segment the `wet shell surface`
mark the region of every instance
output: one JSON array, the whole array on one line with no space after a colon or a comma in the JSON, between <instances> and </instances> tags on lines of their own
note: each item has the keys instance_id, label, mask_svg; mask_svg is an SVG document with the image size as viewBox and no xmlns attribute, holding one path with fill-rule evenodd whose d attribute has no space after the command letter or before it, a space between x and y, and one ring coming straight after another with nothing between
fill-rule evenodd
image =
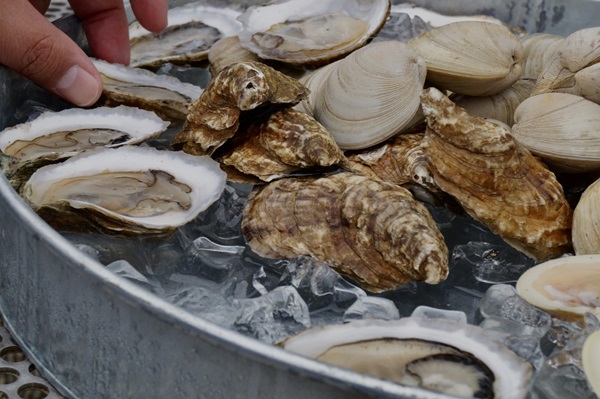
<instances>
[{"instance_id":1,"label":"wet shell surface","mask_svg":"<svg viewBox=\"0 0 600 399\"><path fill-rule=\"evenodd\" d=\"M532 304L560 318L568 320L581 320L586 313L591 313L600 318L600 255L576 255L550 260L535 266L524 273L517 282L516 288L519 295Z\"/></svg>"},{"instance_id":2,"label":"wet shell surface","mask_svg":"<svg viewBox=\"0 0 600 399\"><path fill-rule=\"evenodd\" d=\"M262 6L249 7L238 19L243 23L243 29L239 34L241 45L253 52L261 58L299 65L324 63L339 58L364 45L383 25L389 12L390 0L347 0L343 1L325 0L281 0Z\"/></svg>"},{"instance_id":3,"label":"wet shell surface","mask_svg":"<svg viewBox=\"0 0 600 399\"><path fill-rule=\"evenodd\" d=\"M174 77L157 74L147 70L109 63L95 58L93 63L102 76L103 84L103 95L107 104L122 104L137 107L155 112L164 119L174 121L185 119L190 105L199 98L203 90L198 86L183 82Z\"/></svg>"},{"instance_id":4,"label":"wet shell surface","mask_svg":"<svg viewBox=\"0 0 600 399\"><path fill-rule=\"evenodd\" d=\"M385 41L370 44L354 52L345 58L322 68L301 79L311 92L307 99L300 104L299 108L312 115L331 132L341 149L363 149L380 143L400 132L413 126L421 120L419 95L422 90L427 72L425 64L406 44L395 41Z\"/></svg>"},{"instance_id":5,"label":"wet shell surface","mask_svg":"<svg viewBox=\"0 0 600 399\"><path fill-rule=\"evenodd\" d=\"M243 211L242 230L250 248L259 255L270 258L292 258L303 255L308 255L324 261L341 273L353 278L364 288L375 293L397 288L410 281L423 281L433 284L443 281L448 273L448 252L443 238L427 209L413 198L409 191L401 187L351 173L340 173L319 178L288 178L275 181L263 187L255 188Z\"/></svg>"},{"instance_id":6,"label":"wet shell surface","mask_svg":"<svg viewBox=\"0 0 600 399\"><path fill-rule=\"evenodd\" d=\"M588 336L584 344L582 351L582 358L583 368L587 378L596 394L600 396L600 331L596 331Z\"/></svg>"},{"instance_id":7,"label":"wet shell surface","mask_svg":"<svg viewBox=\"0 0 600 399\"><path fill-rule=\"evenodd\" d=\"M220 197L225 185L225 173L220 170L217 162L206 156L193 156L180 152L155 150L149 147L127 146L115 149L101 149L71 158L61 164L49 165L38 169L23 186L20 194L42 218L55 228L66 231L88 231L94 228L105 233L118 235L157 234L168 232L192 220Z\"/></svg>"},{"instance_id":8,"label":"wet shell surface","mask_svg":"<svg viewBox=\"0 0 600 399\"><path fill-rule=\"evenodd\" d=\"M456 93L470 95L491 95L496 94L508 88L520 78L522 74L524 49L519 40L507 28L494 23L477 21L463 21L444 25L423 33L408 42L412 49L416 51L425 61L427 65L427 80L439 87Z\"/></svg>"},{"instance_id":9,"label":"wet shell surface","mask_svg":"<svg viewBox=\"0 0 600 399\"><path fill-rule=\"evenodd\" d=\"M514 247L535 259L544 260L570 251L572 212L561 186L552 172L526 149L517 143L505 128L482 118L470 115L455 105L436 88L425 89L422 96L423 109L428 124L424 147L435 183L443 191L454 197L472 217L480 221Z\"/></svg>"},{"instance_id":10,"label":"wet shell surface","mask_svg":"<svg viewBox=\"0 0 600 399\"><path fill-rule=\"evenodd\" d=\"M240 117L243 112L265 107L274 104L284 104L295 105L308 94L307 88L297 81L260 62L242 62L227 66L216 76L212 79L198 100L190 107L185 125L173 140L172 147L193 154L211 154L219 147L235 134L240 124Z\"/></svg>"},{"instance_id":11,"label":"wet shell surface","mask_svg":"<svg viewBox=\"0 0 600 399\"><path fill-rule=\"evenodd\" d=\"M574 250L577 255L594 254L600 254L600 213L598 213L600 209L600 180L597 180L586 188L574 209L572 232Z\"/></svg>"},{"instance_id":12,"label":"wet shell surface","mask_svg":"<svg viewBox=\"0 0 600 399\"><path fill-rule=\"evenodd\" d=\"M355 321L341 325L318 327L307 330L283 342L280 346L292 352L355 371L394 381L404 385L418 386L430 390L460 397L517 399L526 397L532 372L531 366L501 344L489 338L480 327L450 320L409 317L393 321L367 320Z\"/></svg>"},{"instance_id":13,"label":"wet shell surface","mask_svg":"<svg viewBox=\"0 0 600 399\"><path fill-rule=\"evenodd\" d=\"M544 69L556 55L557 49L563 41L564 37L559 35L544 33L535 33L524 36L520 40L524 48L524 68L522 76L523 79L530 79L537 80L539 76Z\"/></svg>"}]
</instances>

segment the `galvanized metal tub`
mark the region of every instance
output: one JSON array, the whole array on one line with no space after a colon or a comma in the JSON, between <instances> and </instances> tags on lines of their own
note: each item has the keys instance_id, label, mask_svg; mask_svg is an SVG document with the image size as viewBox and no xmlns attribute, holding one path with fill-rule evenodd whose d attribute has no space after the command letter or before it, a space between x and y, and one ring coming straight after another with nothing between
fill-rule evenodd
<instances>
[{"instance_id":1,"label":"galvanized metal tub","mask_svg":"<svg viewBox=\"0 0 600 399\"><path fill-rule=\"evenodd\" d=\"M38 217L20 198L2 175L0 182L0 309L4 317L6 326L39 370L64 395L71 398L321 398L441 398L445 396L398 385L312 361L206 322L172 305L105 269L103 265L84 255ZM592 1L527 0L503 2L500 6L497 1L413 0L414 3L448 14L490 14L530 31L565 33L594 24L600 13L600 3ZM0 127L5 128L15 108L14 73L0 69ZM61 26L73 36L81 38L81 31L72 18ZM186 2L177 0L173 5Z\"/></svg>"}]
</instances>

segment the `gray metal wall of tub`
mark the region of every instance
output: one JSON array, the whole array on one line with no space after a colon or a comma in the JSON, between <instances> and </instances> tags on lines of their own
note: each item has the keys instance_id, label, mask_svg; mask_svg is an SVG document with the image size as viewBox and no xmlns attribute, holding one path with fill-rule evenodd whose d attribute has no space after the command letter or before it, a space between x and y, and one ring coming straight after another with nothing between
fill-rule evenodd
<instances>
[{"instance_id":1,"label":"gray metal wall of tub","mask_svg":"<svg viewBox=\"0 0 600 399\"><path fill-rule=\"evenodd\" d=\"M18 196L2 175L0 179L0 310L4 315L7 328L45 377L68 398L308 398L441 398L445 396L404 387L309 360L213 325L190 315L104 269L101 264L85 256L36 216ZM600 15L600 3L587 1L508 1L499 6L496 1L453 1L415 0L412 2L452 14L465 13L489 13L529 30L564 33L595 24L594 18ZM16 76L5 69L0 69L0 128L4 128L14 111L15 97L11 87ZM72 18L65 28L78 31Z\"/></svg>"}]
</instances>

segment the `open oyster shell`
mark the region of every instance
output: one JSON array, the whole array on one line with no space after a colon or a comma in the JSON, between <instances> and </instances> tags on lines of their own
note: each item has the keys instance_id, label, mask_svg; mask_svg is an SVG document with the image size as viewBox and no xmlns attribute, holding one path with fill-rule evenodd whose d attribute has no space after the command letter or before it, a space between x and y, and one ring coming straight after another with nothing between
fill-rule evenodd
<instances>
[{"instance_id":1,"label":"open oyster shell","mask_svg":"<svg viewBox=\"0 0 600 399\"><path fill-rule=\"evenodd\" d=\"M407 385L416 385L427 389L460 397L511 399L525 398L528 391L532 367L498 342L489 338L481 328L450 320L409 317L393 321L367 320L354 321L347 324L312 328L282 342L281 346L287 350L338 366L398 382Z\"/></svg>"},{"instance_id":2,"label":"open oyster shell","mask_svg":"<svg viewBox=\"0 0 600 399\"><path fill-rule=\"evenodd\" d=\"M241 45L257 54L260 58L274 60L299 65L324 63L339 58L364 45L383 25L389 12L390 0L347 0L343 1L325 0L281 0L262 6L249 7L238 19L243 25L243 29L239 34Z\"/></svg>"},{"instance_id":3,"label":"open oyster shell","mask_svg":"<svg viewBox=\"0 0 600 399\"><path fill-rule=\"evenodd\" d=\"M448 251L443 238L427 209L413 198L409 191L399 186L346 172L323 177L289 178L278 180L254 189L243 211L242 230L250 248L261 256L272 258L291 258L303 255L309 255L326 262L339 272L357 280L362 287L374 293L394 289L410 281L423 281L433 284L443 281L448 275Z\"/></svg>"},{"instance_id":4,"label":"open oyster shell","mask_svg":"<svg viewBox=\"0 0 600 399\"><path fill-rule=\"evenodd\" d=\"M505 128L482 118L469 115L466 111L452 103L445 95L435 88L423 90L422 104L428 125L423 145L435 183L443 191L454 197L470 215L484 224L493 232L499 235L512 246L530 256L540 260L548 259L570 251L572 212L560 184L553 173L527 150L516 142Z\"/></svg>"},{"instance_id":5,"label":"open oyster shell","mask_svg":"<svg viewBox=\"0 0 600 399\"><path fill-rule=\"evenodd\" d=\"M600 318L600 255L577 255L555 259L539 264L528 270L518 279L516 287L518 294L530 303L560 318L568 320L581 320L586 313L591 313Z\"/></svg>"},{"instance_id":6,"label":"open oyster shell","mask_svg":"<svg viewBox=\"0 0 600 399\"><path fill-rule=\"evenodd\" d=\"M147 147L127 146L115 149L101 149L71 158L63 163L46 166L37 170L22 187L21 195L39 215L55 228L66 231L86 231L96 229L109 234L123 235L142 234L163 234L190 221L220 197L225 185L225 173L220 170L218 163L206 156L195 156L173 151L160 151Z\"/></svg>"},{"instance_id":7,"label":"open oyster shell","mask_svg":"<svg viewBox=\"0 0 600 399\"><path fill-rule=\"evenodd\" d=\"M600 396L600 331L596 331L588 336L584 344L582 351L582 358L583 368L587 378L596 394Z\"/></svg>"}]
</instances>

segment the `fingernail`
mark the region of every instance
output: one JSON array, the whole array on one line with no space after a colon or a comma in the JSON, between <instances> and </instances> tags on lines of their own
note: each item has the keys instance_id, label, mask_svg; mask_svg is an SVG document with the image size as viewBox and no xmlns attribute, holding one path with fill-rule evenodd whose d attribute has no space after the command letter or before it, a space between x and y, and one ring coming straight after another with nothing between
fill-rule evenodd
<instances>
[{"instance_id":1,"label":"fingernail","mask_svg":"<svg viewBox=\"0 0 600 399\"><path fill-rule=\"evenodd\" d=\"M101 86L97 79L91 74L81 67L76 65L71 67L63 76L59 81L55 88L55 91L64 98L76 105L84 107L89 106L96 102L101 93Z\"/></svg>"}]
</instances>

